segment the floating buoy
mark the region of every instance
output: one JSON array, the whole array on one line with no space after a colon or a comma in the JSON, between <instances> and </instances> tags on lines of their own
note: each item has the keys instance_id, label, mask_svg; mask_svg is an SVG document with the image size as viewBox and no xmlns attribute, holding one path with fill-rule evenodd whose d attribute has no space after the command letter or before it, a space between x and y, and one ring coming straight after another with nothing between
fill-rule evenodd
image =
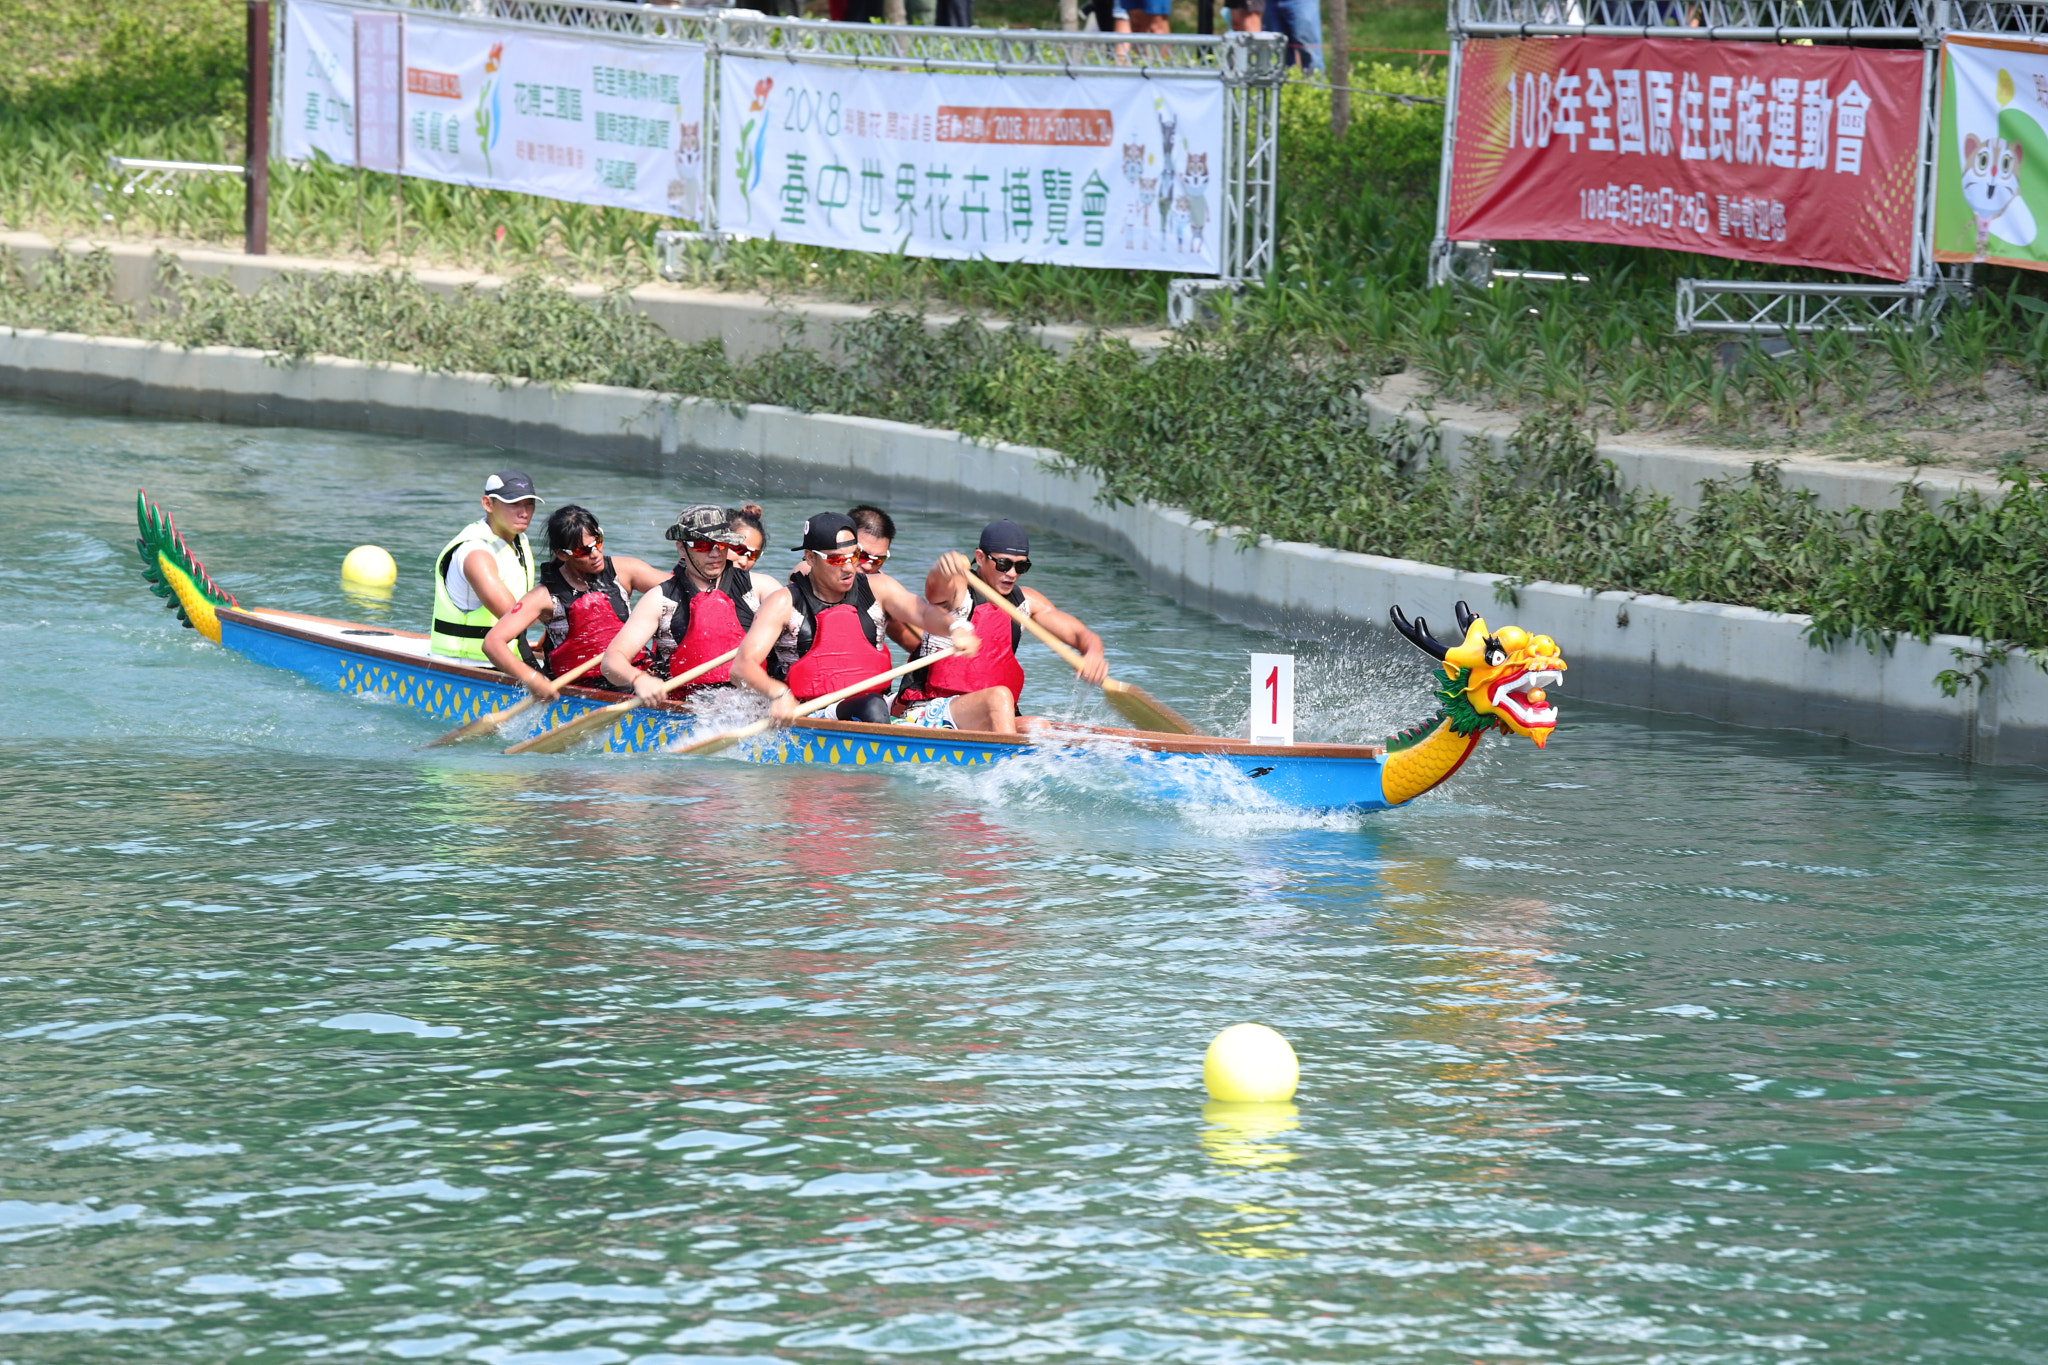
<instances>
[{"instance_id":1,"label":"floating buoy","mask_svg":"<svg viewBox=\"0 0 2048 1365\"><path fill-rule=\"evenodd\" d=\"M1293 1049L1279 1033L1263 1025L1245 1022L1223 1030L1211 1043L1204 1058L1204 1083L1211 1100L1229 1103L1276 1103L1291 1100L1299 1082L1299 1064Z\"/></svg>"},{"instance_id":2,"label":"floating buoy","mask_svg":"<svg viewBox=\"0 0 2048 1365\"><path fill-rule=\"evenodd\" d=\"M397 567L392 557L383 549L374 545L361 545L351 550L344 559L341 572L343 581L351 585L374 589L382 588L387 589L394 585L397 575Z\"/></svg>"}]
</instances>

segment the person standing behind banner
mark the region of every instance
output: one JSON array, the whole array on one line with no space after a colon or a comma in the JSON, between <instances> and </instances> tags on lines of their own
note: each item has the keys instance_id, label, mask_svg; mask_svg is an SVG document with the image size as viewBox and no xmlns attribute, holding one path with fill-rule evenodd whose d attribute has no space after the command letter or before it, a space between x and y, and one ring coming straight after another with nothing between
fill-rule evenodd
<instances>
[{"instance_id":1,"label":"person standing behind banner","mask_svg":"<svg viewBox=\"0 0 2048 1365\"><path fill-rule=\"evenodd\" d=\"M1266 0L1233 0L1228 9L1230 27L1233 32L1262 32Z\"/></svg>"},{"instance_id":2,"label":"person standing behind banner","mask_svg":"<svg viewBox=\"0 0 2048 1365\"><path fill-rule=\"evenodd\" d=\"M932 24L941 27L972 28L974 24L972 0L937 0Z\"/></svg>"},{"instance_id":3,"label":"person standing behind banner","mask_svg":"<svg viewBox=\"0 0 2048 1365\"><path fill-rule=\"evenodd\" d=\"M1285 65L1298 65L1311 73L1324 70L1321 11L1318 0L1269 0L1266 10L1267 30L1285 35L1288 44Z\"/></svg>"}]
</instances>

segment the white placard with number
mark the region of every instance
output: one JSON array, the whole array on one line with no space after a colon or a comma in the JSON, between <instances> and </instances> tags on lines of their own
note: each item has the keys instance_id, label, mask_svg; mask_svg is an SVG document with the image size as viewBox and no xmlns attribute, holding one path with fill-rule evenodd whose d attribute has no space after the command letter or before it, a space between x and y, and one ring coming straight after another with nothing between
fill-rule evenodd
<instances>
[{"instance_id":1,"label":"white placard with number","mask_svg":"<svg viewBox=\"0 0 2048 1365\"><path fill-rule=\"evenodd\" d=\"M1249 738L1254 743L1289 745L1294 744L1294 656L1253 653L1251 657Z\"/></svg>"}]
</instances>

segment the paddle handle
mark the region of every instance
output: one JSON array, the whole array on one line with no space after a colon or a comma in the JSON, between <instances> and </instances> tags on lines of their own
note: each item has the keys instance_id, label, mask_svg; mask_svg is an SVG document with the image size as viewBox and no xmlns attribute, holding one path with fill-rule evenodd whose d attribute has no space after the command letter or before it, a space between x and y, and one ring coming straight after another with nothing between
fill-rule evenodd
<instances>
[{"instance_id":1,"label":"paddle handle","mask_svg":"<svg viewBox=\"0 0 2048 1365\"><path fill-rule=\"evenodd\" d=\"M794 714L799 718L823 710L851 697L869 692L877 686L948 657L956 651L948 648L921 657L887 671L800 705ZM702 739L671 744L666 751L682 755L707 754L719 752L741 741L764 733L775 724L771 717Z\"/></svg>"},{"instance_id":2,"label":"paddle handle","mask_svg":"<svg viewBox=\"0 0 2048 1365\"><path fill-rule=\"evenodd\" d=\"M849 698L869 692L876 686L930 665L956 652L949 647L918 658L880 674L798 706L795 712L796 717L803 717L825 709Z\"/></svg>"},{"instance_id":3,"label":"paddle handle","mask_svg":"<svg viewBox=\"0 0 2048 1365\"><path fill-rule=\"evenodd\" d=\"M1005 597L971 571L966 575L969 586L979 592L1056 653L1078 673L1084 664L1081 654L1023 612Z\"/></svg>"},{"instance_id":4,"label":"paddle handle","mask_svg":"<svg viewBox=\"0 0 2048 1365\"><path fill-rule=\"evenodd\" d=\"M738 658L739 650L735 649L694 667L679 675L664 682L660 694L665 697L704 674ZM608 714L623 715L641 705L640 698L636 695L629 700L609 705L603 711Z\"/></svg>"}]
</instances>

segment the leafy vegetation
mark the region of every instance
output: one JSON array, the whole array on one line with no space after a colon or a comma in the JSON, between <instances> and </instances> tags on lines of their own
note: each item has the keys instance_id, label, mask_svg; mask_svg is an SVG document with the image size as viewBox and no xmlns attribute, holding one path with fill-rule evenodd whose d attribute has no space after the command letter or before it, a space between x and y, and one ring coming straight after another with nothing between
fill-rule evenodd
<instances>
[{"instance_id":1,"label":"leafy vegetation","mask_svg":"<svg viewBox=\"0 0 2048 1365\"><path fill-rule=\"evenodd\" d=\"M291 359L319 353L559 383L589 381L721 400L875 416L1053 448L1100 477L1114 499L1159 501L1252 533L1506 575L1812 614L1817 641L1955 632L2031 648L2048 646L2048 487L2015 470L2002 501L1965 495L1933 509L1917 496L1888 511L1826 512L1759 462L1746 477L1705 485L1700 507L1685 515L1665 500L1621 488L1583 423L1564 413L1538 413L1523 423L1506 451L1449 469L1427 430L1368 431L1357 395L1374 367L1365 355L1330 355L1268 325L1186 335L1149 357L1121 338L1098 334L1062 355L1022 331L962 322L935 332L918 314L884 311L839 329L832 358L799 343L737 363L716 343L685 346L657 330L619 291L586 305L557 284L526 275L499 291L434 294L403 274L284 277L253 297L161 260L168 306L143 319L113 300L112 260L103 253L57 258L31 280L11 257L0 256L0 324L120 333L180 344L252 346Z\"/></svg>"}]
</instances>

